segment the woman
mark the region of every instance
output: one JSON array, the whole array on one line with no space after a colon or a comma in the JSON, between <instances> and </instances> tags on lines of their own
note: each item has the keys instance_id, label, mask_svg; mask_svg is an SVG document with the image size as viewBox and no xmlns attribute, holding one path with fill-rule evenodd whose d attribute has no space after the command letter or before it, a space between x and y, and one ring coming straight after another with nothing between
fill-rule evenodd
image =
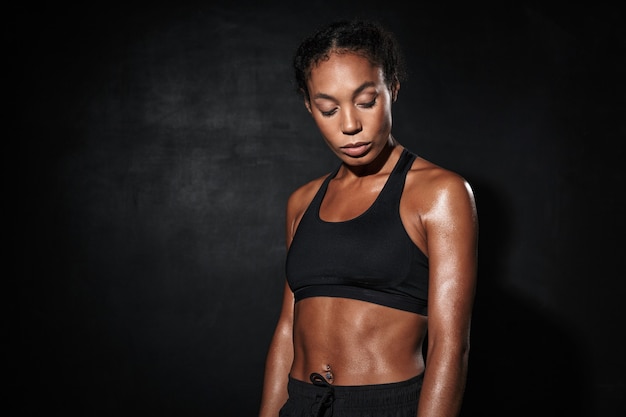
<instances>
[{"instance_id":1,"label":"woman","mask_svg":"<svg viewBox=\"0 0 626 417\"><path fill-rule=\"evenodd\" d=\"M402 75L402 60L394 36L375 23L360 21L342 21L330 24L302 42L294 58L296 79L305 104L330 149L341 161L333 172L303 185L292 194L287 203L286 236L288 251L286 267L287 278L281 312L267 356L260 416L438 416L458 416L466 383L471 315L476 282L477 242L477 216L472 189L462 177L421 158L403 147L392 135L392 104L397 99Z\"/></svg>"}]
</instances>

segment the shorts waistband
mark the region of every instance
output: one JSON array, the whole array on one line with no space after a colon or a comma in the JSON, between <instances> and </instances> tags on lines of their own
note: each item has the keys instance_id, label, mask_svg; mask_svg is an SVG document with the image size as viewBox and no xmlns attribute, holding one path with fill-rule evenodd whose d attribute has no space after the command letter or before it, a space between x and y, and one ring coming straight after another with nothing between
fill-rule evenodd
<instances>
[{"instance_id":1,"label":"shorts waistband","mask_svg":"<svg viewBox=\"0 0 626 417\"><path fill-rule=\"evenodd\" d=\"M391 403L396 404L406 402L413 402L419 399L423 377L423 373L404 381L389 383L366 385L352 385L348 386L342 385L318 385L295 379L289 376L289 383L288 387L290 395L300 396L312 398L326 394L331 387L335 400L345 399L351 403L357 403L364 406L379 404L386 399Z\"/></svg>"}]
</instances>

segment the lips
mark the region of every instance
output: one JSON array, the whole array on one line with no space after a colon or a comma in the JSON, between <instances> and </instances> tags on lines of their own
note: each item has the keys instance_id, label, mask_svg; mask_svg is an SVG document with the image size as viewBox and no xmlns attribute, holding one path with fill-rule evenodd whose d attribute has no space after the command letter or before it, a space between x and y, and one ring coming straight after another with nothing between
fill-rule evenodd
<instances>
[{"instance_id":1,"label":"lips","mask_svg":"<svg viewBox=\"0 0 626 417\"><path fill-rule=\"evenodd\" d=\"M353 157L360 157L364 155L369 151L370 147L370 142L358 142L356 143L352 143L341 147L342 152L347 155Z\"/></svg>"}]
</instances>

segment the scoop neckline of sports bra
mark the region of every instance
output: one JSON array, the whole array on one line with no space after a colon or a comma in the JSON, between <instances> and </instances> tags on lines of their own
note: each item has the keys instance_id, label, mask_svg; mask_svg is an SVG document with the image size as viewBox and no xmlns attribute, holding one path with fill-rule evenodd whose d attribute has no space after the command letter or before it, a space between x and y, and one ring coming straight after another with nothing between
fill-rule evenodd
<instances>
[{"instance_id":1,"label":"scoop neckline of sports bra","mask_svg":"<svg viewBox=\"0 0 626 417\"><path fill-rule=\"evenodd\" d=\"M404 147L397 161L380 191L376 197L367 209L355 217L346 220L332 221L324 220L320 214L321 206L324 200L330 182L337 174L341 167L341 163L331 174L330 173L324 181L324 186L323 194L320 196L319 203L316 208L316 218L319 222L327 224L343 224L358 220L360 218L365 216L371 211L388 187L391 177L395 175L399 168L401 160L410 152Z\"/></svg>"}]
</instances>

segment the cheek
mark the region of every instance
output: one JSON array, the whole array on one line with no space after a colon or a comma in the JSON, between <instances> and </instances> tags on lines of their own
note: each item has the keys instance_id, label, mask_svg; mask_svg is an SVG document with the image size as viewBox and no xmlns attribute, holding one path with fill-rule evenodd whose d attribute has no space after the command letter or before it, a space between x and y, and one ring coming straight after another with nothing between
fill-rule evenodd
<instances>
[{"instance_id":1,"label":"cheek","mask_svg":"<svg viewBox=\"0 0 626 417\"><path fill-rule=\"evenodd\" d=\"M364 124L364 126L367 130L368 125L370 130L381 132L381 131L390 130L392 119L390 110L384 110L371 115Z\"/></svg>"},{"instance_id":2,"label":"cheek","mask_svg":"<svg viewBox=\"0 0 626 417\"><path fill-rule=\"evenodd\" d=\"M343 140L343 135L340 129L331 123L326 122L318 123L318 128L321 134L327 142L332 143L339 143Z\"/></svg>"},{"instance_id":3,"label":"cheek","mask_svg":"<svg viewBox=\"0 0 626 417\"><path fill-rule=\"evenodd\" d=\"M340 133L340 127L338 123L338 118L325 118L320 115L316 115L318 116L314 116L314 120L318 128L324 136Z\"/></svg>"}]
</instances>

